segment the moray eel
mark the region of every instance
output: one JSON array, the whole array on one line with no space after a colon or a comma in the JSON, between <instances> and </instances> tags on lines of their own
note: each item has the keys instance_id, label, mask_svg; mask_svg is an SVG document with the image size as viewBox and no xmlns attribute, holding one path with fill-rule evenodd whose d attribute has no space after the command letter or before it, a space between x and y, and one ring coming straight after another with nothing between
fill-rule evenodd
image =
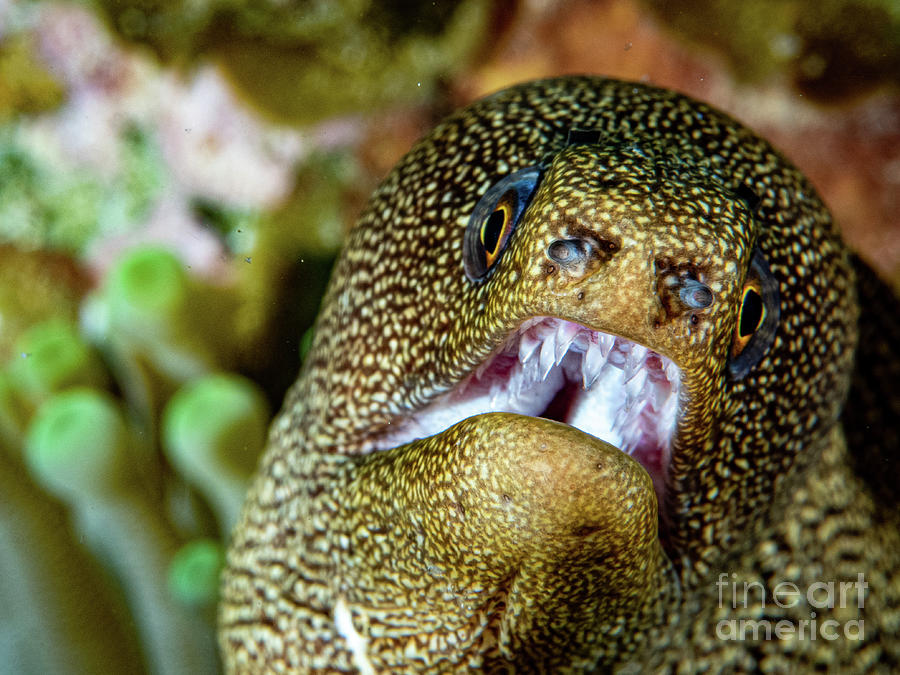
<instances>
[{"instance_id":1,"label":"moray eel","mask_svg":"<svg viewBox=\"0 0 900 675\"><path fill-rule=\"evenodd\" d=\"M900 666L900 541L896 495L896 432L889 439L868 423L896 425L896 380L856 412L844 411L850 386L865 390L896 352L881 330L874 331L868 374L853 379L860 324L858 269L812 185L772 147L730 117L675 92L587 76L526 83L492 95L449 117L414 147L376 190L337 263L301 375L287 396L231 544L220 611L220 641L228 671L352 672L559 671L891 672ZM896 327L897 301L891 296L879 311Z\"/></svg>"}]
</instances>

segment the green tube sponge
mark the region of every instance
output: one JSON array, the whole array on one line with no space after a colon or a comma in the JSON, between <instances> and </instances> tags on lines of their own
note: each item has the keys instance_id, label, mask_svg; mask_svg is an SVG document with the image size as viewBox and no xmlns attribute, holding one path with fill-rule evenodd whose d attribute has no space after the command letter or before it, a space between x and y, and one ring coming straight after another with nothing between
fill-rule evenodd
<instances>
[{"instance_id":1,"label":"green tube sponge","mask_svg":"<svg viewBox=\"0 0 900 675\"><path fill-rule=\"evenodd\" d=\"M187 385L177 392L168 403L163 415L162 430L163 445L169 459L183 477L203 493L215 511L225 533L229 532L236 522L253 469L265 442L268 414L266 403L256 385L243 377L229 374L218 374L202 378Z\"/></svg>"},{"instance_id":2,"label":"green tube sponge","mask_svg":"<svg viewBox=\"0 0 900 675\"><path fill-rule=\"evenodd\" d=\"M105 396L95 391L78 389L58 395L42 407L29 429L26 441L26 460L33 475L44 488L67 503L74 504L87 498L114 493L120 486L127 454L127 437L125 424L115 404Z\"/></svg>"},{"instance_id":3,"label":"green tube sponge","mask_svg":"<svg viewBox=\"0 0 900 675\"><path fill-rule=\"evenodd\" d=\"M87 343L80 337L72 323L62 319L51 319L31 326L16 342L15 353L9 366L9 371L13 384L34 403L38 403L53 393L74 385L104 387L107 382L107 375L98 357Z\"/></svg>"},{"instance_id":4,"label":"green tube sponge","mask_svg":"<svg viewBox=\"0 0 900 675\"><path fill-rule=\"evenodd\" d=\"M168 583L170 592L177 601L186 606L205 608L214 606L218 597L219 579L224 563L224 548L220 542L210 539L202 539L185 544L176 554L169 567Z\"/></svg>"},{"instance_id":5,"label":"green tube sponge","mask_svg":"<svg viewBox=\"0 0 900 675\"><path fill-rule=\"evenodd\" d=\"M170 250L155 246L141 246L125 254L111 270L104 285L102 309L93 308L88 330L101 340L114 343L116 351L146 360L165 376L182 381L213 370L215 359L209 348L197 333L193 314L198 311L190 278L180 260Z\"/></svg>"},{"instance_id":6,"label":"green tube sponge","mask_svg":"<svg viewBox=\"0 0 900 675\"><path fill-rule=\"evenodd\" d=\"M39 409L26 434L25 461L32 475L39 484L70 507L76 533L121 584L142 639L150 671L156 673L194 673L215 672L217 657L212 626L173 599L167 590L169 564L180 543L171 526L164 518L158 505L150 499L134 470L131 454L133 441L121 412L111 398L94 390L75 389L54 396Z\"/></svg>"},{"instance_id":7,"label":"green tube sponge","mask_svg":"<svg viewBox=\"0 0 900 675\"><path fill-rule=\"evenodd\" d=\"M111 309L126 319L141 323L155 324L176 317L183 308L187 292L187 275L180 261L166 248L146 246L134 250L121 259L111 272L107 284Z\"/></svg>"}]
</instances>

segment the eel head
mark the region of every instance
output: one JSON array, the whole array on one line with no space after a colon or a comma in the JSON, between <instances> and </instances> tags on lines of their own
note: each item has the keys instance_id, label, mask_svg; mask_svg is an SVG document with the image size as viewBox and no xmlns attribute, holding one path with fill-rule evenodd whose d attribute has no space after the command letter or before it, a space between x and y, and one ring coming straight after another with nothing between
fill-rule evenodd
<instances>
[{"instance_id":1,"label":"eel head","mask_svg":"<svg viewBox=\"0 0 900 675\"><path fill-rule=\"evenodd\" d=\"M546 668L615 662L634 652L648 627L666 624L666 603L753 539L752 532L773 518L773 498L815 457L836 423L848 384L856 337L854 279L846 250L813 188L770 145L722 113L672 92L589 76L534 82L493 95L448 118L413 148L375 192L337 263L302 375L287 398L232 545L224 587L222 640L233 659L303 666L354 663L364 671L370 657L392 670L413 663L542 662Z\"/></svg>"}]
</instances>

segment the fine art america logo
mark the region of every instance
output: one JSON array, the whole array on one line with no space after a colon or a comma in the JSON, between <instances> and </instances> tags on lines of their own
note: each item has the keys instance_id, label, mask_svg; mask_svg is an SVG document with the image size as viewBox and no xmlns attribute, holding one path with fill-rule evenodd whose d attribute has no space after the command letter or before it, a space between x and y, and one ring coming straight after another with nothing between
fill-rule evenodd
<instances>
[{"instance_id":1,"label":"fine art america logo","mask_svg":"<svg viewBox=\"0 0 900 675\"><path fill-rule=\"evenodd\" d=\"M762 609L764 614L771 612L776 615L805 604L808 611L795 610L790 618L765 617L721 619L716 626L716 637L723 640L798 640L837 639L864 640L864 620L848 618L852 615L860 616L860 612L849 608L863 609L868 585L862 573L858 573L856 581L816 581L804 589L792 582L781 582L770 588L757 581L737 581L738 574L721 573L717 582L719 609L729 606L733 609L757 610ZM838 621L834 616L847 616L848 620ZM845 612L821 611L836 608ZM808 614L808 619L799 617Z\"/></svg>"}]
</instances>

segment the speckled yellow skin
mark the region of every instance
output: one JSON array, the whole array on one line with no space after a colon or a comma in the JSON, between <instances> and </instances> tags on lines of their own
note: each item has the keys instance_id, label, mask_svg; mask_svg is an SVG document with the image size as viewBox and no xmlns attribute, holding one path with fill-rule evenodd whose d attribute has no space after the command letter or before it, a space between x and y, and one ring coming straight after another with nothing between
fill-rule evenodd
<instances>
[{"instance_id":1,"label":"speckled yellow skin","mask_svg":"<svg viewBox=\"0 0 900 675\"><path fill-rule=\"evenodd\" d=\"M838 420L851 379L858 315L854 268L828 213L807 181L765 142L723 114L672 92L611 80L572 77L526 84L489 97L448 118L410 151L374 194L338 263L321 313L311 354L273 427L268 449L233 540L223 584L220 643L230 671L360 671L551 670L806 671L818 665L839 672L889 671L900 666L900 542L896 504L885 509L855 469ZM551 315L636 341L674 360L683 371L679 418L661 505L645 470L619 450L564 424L497 412L473 417L434 436L388 450L370 451L392 427L471 373L523 320ZM819 620L865 618L866 641L718 639L717 621L739 616L808 619L810 607L719 606L715 579L792 582L804 590L814 581L855 580L861 571L870 585L864 608L816 609ZM472 283L463 273L461 241L477 199L504 175L540 163L547 168L501 259L483 283ZM754 248L762 253L779 285L781 318L773 346L746 376L737 382L726 373L743 286ZM713 305L699 312L677 304L658 280L663 272L690 269L714 293ZM588 241L590 254L571 265L554 262L547 249L555 239ZM565 146L572 128L600 130L597 143ZM748 188L761 199L757 210L747 203Z\"/></svg>"}]
</instances>

